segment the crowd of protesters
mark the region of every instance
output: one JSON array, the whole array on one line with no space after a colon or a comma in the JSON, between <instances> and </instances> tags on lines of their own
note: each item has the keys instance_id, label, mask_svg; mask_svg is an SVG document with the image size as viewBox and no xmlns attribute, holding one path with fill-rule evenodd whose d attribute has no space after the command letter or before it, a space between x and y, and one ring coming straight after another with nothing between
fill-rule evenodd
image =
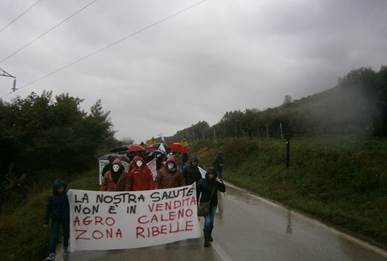
<instances>
[{"instance_id":1,"label":"crowd of protesters","mask_svg":"<svg viewBox=\"0 0 387 261\"><path fill-rule=\"evenodd\" d=\"M110 155L108 158L109 162L102 170L103 179L100 188L101 191L138 191L173 188L189 185L196 183L198 204L209 204L209 210L204 216L204 246L208 248L213 240L212 235L215 214L218 207L220 192L225 192L225 186L223 182L223 168L224 162L222 150L219 152L212 165L207 171L203 179L199 166L199 159L194 156L189 157L188 153L171 153L159 151L147 154L143 151L129 151L126 156L126 162L129 166L126 170L120 158ZM53 186L53 192L48 201L45 219L46 226L51 219L51 229L49 247L49 255L46 260L55 260L55 253L60 227L63 229L63 239L64 253L68 254L69 226L69 204L66 192L66 186L64 182L60 180L55 180ZM156 166L157 174L155 178L151 171L147 164L152 160L156 160Z\"/></svg>"}]
</instances>

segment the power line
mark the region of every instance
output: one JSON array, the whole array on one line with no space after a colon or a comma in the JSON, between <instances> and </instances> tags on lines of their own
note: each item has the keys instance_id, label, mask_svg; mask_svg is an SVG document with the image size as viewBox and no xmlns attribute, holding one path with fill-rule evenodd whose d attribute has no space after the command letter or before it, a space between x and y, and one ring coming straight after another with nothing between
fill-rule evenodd
<instances>
[{"instance_id":1,"label":"power line","mask_svg":"<svg viewBox=\"0 0 387 261\"><path fill-rule=\"evenodd\" d=\"M48 73L41 76L25 84L17 90L23 89L31 85L65 69L86 59L99 53L120 43L141 33L158 25L167 21L204 3L210 0L202 0L195 3L177 11L172 13L165 17L158 20L139 29L121 38L106 45L87 54L78 58L71 62L61 66Z\"/></svg>"},{"instance_id":2,"label":"power line","mask_svg":"<svg viewBox=\"0 0 387 261\"><path fill-rule=\"evenodd\" d=\"M33 3L27 8L17 16L9 22L3 26L0 30L0 33L6 29L8 27L15 22L29 11L42 0L38 0Z\"/></svg>"},{"instance_id":3,"label":"power line","mask_svg":"<svg viewBox=\"0 0 387 261\"><path fill-rule=\"evenodd\" d=\"M88 3L77 10L69 16L62 20L58 23L51 27L46 31L42 33L36 37L31 40L27 43L16 50L7 56L1 59L0 62L1 63L2 63L21 52L23 50L32 45L34 42L43 37L57 28L69 20L73 17L82 12L82 11L86 9L96 2L98 0L93 0L89 2Z\"/></svg>"}]
</instances>

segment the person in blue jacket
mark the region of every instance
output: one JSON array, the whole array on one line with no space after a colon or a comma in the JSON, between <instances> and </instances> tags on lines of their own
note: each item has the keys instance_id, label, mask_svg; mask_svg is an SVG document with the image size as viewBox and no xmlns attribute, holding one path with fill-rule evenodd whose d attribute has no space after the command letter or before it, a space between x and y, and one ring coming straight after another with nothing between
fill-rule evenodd
<instances>
[{"instance_id":1,"label":"person in blue jacket","mask_svg":"<svg viewBox=\"0 0 387 261\"><path fill-rule=\"evenodd\" d=\"M44 223L46 225L48 225L51 219L51 225L49 247L49 255L46 259L47 261L51 260L55 260L57 242L58 240L60 227L62 227L63 233L63 239L64 253L67 254L68 253L69 231L69 223L70 219L69 202L66 189L67 187L65 183L61 179L56 179L53 183L53 193L48 199L45 216Z\"/></svg>"}]
</instances>

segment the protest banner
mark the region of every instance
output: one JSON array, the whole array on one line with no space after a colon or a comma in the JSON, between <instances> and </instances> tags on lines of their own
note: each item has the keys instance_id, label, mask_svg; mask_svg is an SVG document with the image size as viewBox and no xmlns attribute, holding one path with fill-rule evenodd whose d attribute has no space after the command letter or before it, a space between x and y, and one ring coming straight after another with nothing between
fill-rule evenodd
<instances>
[{"instance_id":1,"label":"protest banner","mask_svg":"<svg viewBox=\"0 0 387 261\"><path fill-rule=\"evenodd\" d=\"M124 249L144 247L164 244L182 240L201 237L200 227L197 215L196 187L192 185L178 188L146 191L108 192L77 190L68 190L70 209L70 251L93 250Z\"/></svg>"}]
</instances>

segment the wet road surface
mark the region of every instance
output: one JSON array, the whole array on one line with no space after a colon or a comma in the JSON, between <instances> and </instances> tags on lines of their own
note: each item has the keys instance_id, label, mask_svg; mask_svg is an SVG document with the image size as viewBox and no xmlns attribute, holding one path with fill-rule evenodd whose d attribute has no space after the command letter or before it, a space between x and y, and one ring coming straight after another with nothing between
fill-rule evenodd
<instances>
[{"instance_id":1,"label":"wet road surface","mask_svg":"<svg viewBox=\"0 0 387 261\"><path fill-rule=\"evenodd\" d=\"M183 260L188 261L192 260L197 261L205 261L207 260L222 261L214 249L207 249L203 248L201 239L196 239L194 240L187 240L166 245L148 248L144 248L125 250L99 251L86 251L77 253L73 253L65 260L94 261L119 261L124 260L147 261L174 261Z\"/></svg>"},{"instance_id":2,"label":"wet road surface","mask_svg":"<svg viewBox=\"0 0 387 261\"><path fill-rule=\"evenodd\" d=\"M205 260L224 261L235 260L242 261L246 260L275 261L285 260L294 261L311 260L326 261L330 260L345 261L387 261L387 253L379 249L345 235L315 221L259 198L247 192L229 186L223 198L224 209L223 214L218 214L216 220L214 234L215 241L212 248L206 249L202 247L202 239L190 240L156 247L117 251L98 251L73 253L66 259L83 261L94 260L171 260L175 261L182 260Z\"/></svg>"}]
</instances>

